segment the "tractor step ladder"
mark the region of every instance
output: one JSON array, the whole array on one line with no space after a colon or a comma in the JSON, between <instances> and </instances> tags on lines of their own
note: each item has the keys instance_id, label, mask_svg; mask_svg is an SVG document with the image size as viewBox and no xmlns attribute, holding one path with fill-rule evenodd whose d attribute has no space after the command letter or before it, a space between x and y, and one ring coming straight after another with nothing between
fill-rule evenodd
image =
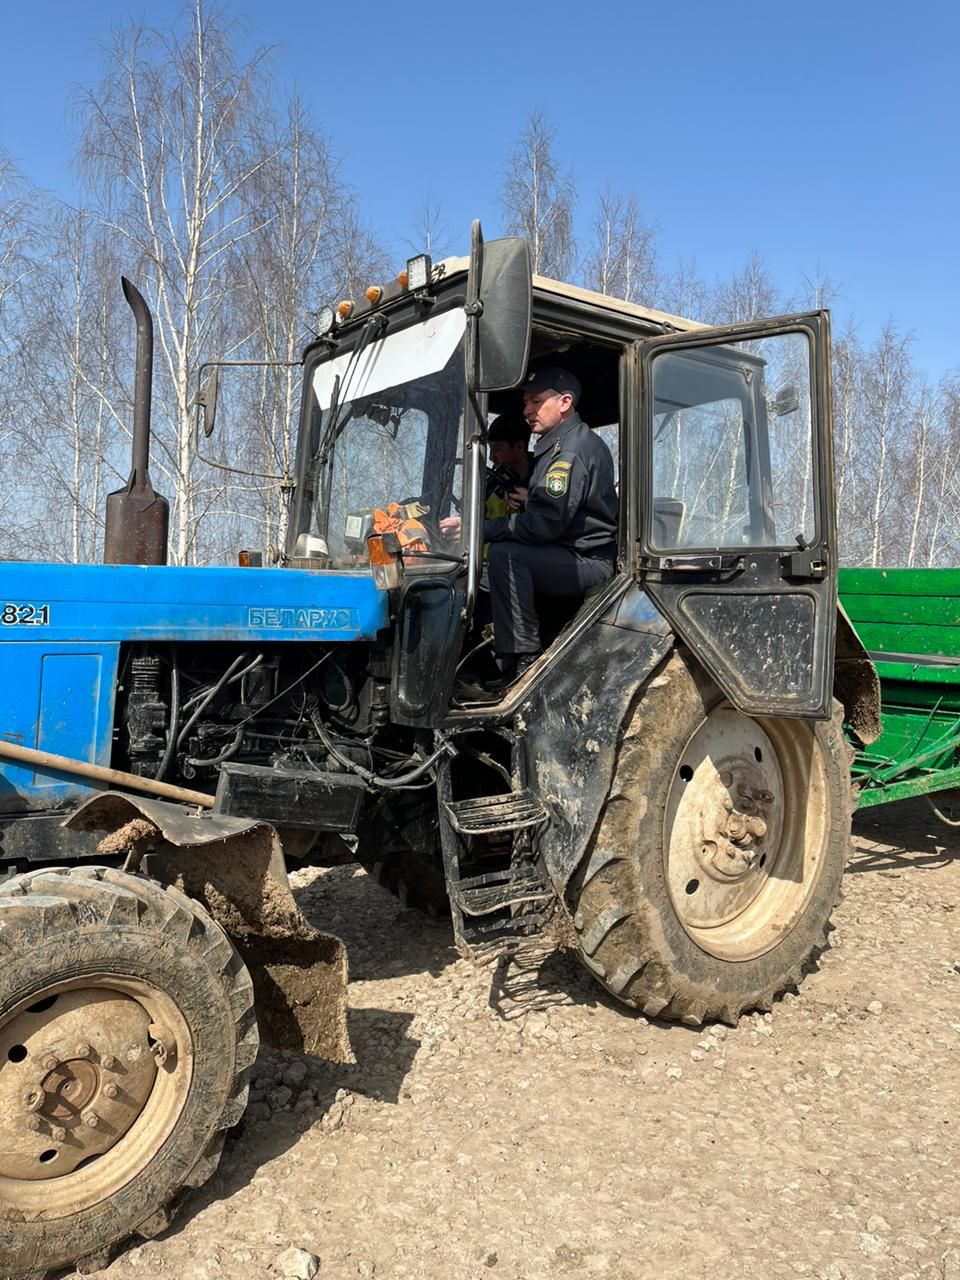
<instances>
[{"instance_id":1,"label":"tractor step ladder","mask_svg":"<svg viewBox=\"0 0 960 1280\"><path fill-rule=\"evenodd\" d=\"M556 900L555 891L541 868L535 849L535 835L550 817L541 800L528 789L458 801L444 800L441 806L443 855L456 942L462 953L485 960L500 956L526 938L540 932ZM479 873L463 875L460 864L471 861L471 842L493 836L511 837L510 866Z\"/></svg>"},{"instance_id":2,"label":"tractor step ladder","mask_svg":"<svg viewBox=\"0 0 960 1280\"><path fill-rule=\"evenodd\" d=\"M548 813L541 800L528 790L490 796L445 803L444 810L451 825L459 834L468 836L507 832L538 826L546 822Z\"/></svg>"}]
</instances>

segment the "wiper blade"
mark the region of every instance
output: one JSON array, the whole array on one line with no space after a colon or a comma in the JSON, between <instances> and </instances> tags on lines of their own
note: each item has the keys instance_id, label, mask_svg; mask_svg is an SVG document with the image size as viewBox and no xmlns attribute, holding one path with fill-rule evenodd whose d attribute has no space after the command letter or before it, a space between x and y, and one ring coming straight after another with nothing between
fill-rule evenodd
<instances>
[{"instance_id":1,"label":"wiper blade","mask_svg":"<svg viewBox=\"0 0 960 1280\"><path fill-rule=\"evenodd\" d=\"M344 429L349 419L340 417L340 401L346 399L344 392L355 372L361 356L369 344L372 337L387 327L387 317L380 313L369 318L352 353L342 378L337 376L331 396L329 424L317 451L321 467L326 465L330 451Z\"/></svg>"}]
</instances>

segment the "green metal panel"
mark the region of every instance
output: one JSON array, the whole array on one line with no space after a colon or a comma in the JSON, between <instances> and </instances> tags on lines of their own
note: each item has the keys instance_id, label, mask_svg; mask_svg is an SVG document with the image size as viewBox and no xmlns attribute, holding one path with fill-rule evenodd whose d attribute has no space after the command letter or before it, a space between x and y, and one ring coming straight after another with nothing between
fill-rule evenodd
<instances>
[{"instance_id":1,"label":"green metal panel","mask_svg":"<svg viewBox=\"0 0 960 1280\"><path fill-rule=\"evenodd\" d=\"M858 620L864 623L914 627L920 624L933 627L960 628L960 598L947 598L936 596L905 597L901 594L873 594L847 593L844 589L844 571L841 571L840 580L846 608L853 611Z\"/></svg>"},{"instance_id":2,"label":"green metal panel","mask_svg":"<svg viewBox=\"0 0 960 1280\"><path fill-rule=\"evenodd\" d=\"M930 596L953 597L955 603L960 597L960 568L927 568L915 569L893 568L842 568L839 572L840 591L843 596L860 594L917 597Z\"/></svg>"},{"instance_id":3,"label":"green metal panel","mask_svg":"<svg viewBox=\"0 0 960 1280\"><path fill-rule=\"evenodd\" d=\"M960 782L960 569L843 569L839 581L841 601L866 649L876 662L882 693L882 735L871 747L859 750L853 766L861 808L920 794L957 787Z\"/></svg>"},{"instance_id":4,"label":"green metal panel","mask_svg":"<svg viewBox=\"0 0 960 1280\"><path fill-rule=\"evenodd\" d=\"M954 627L874 622L851 617L855 628L868 652L911 655L934 656L952 658L958 669L958 679L960 679L960 659L953 655L960 655L960 626Z\"/></svg>"}]
</instances>

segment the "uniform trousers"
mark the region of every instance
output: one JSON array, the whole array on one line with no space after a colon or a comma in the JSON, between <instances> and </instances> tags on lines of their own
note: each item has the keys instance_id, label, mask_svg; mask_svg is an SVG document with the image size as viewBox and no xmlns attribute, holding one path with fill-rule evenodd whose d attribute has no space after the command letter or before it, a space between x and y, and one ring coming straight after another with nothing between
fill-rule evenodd
<instances>
[{"instance_id":1,"label":"uniform trousers","mask_svg":"<svg viewBox=\"0 0 960 1280\"><path fill-rule=\"evenodd\" d=\"M612 550L609 557L585 555L572 549L554 544L537 545L497 539L489 544L487 565L493 616L495 649L498 654L515 655L538 653L541 649L539 622L535 606L536 595L568 599L582 598L590 588L610 580L614 576L615 564Z\"/></svg>"}]
</instances>

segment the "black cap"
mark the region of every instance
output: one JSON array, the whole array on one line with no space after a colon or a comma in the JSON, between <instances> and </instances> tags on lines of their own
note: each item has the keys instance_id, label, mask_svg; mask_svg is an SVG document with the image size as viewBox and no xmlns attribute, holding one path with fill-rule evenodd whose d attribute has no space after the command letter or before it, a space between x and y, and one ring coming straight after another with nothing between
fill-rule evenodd
<instances>
[{"instance_id":1,"label":"black cap","mask_svg":"<svg viewBox=\"0 0 960 1280\"><path fill-rule=\"evenodd\" d=\"M525 380L521 385L521 390L528 393L550 390L571 395L574 405L578 402L581 392L581 385L577 378L567 370L556 366L544 366L538 369L529 371Z\"/></svg>"},{"instance_id":2,"label":"black cap","mask_svg":"<svg viewBox=\"0 0 960 1280\"><path fill-rule=\"evenodd\" d=\"M498 416L490 425L487 432L488 441L495 441L527 444L531 433L529 425L519 413L509 413Z\"/></svg>"}]
</instances>

